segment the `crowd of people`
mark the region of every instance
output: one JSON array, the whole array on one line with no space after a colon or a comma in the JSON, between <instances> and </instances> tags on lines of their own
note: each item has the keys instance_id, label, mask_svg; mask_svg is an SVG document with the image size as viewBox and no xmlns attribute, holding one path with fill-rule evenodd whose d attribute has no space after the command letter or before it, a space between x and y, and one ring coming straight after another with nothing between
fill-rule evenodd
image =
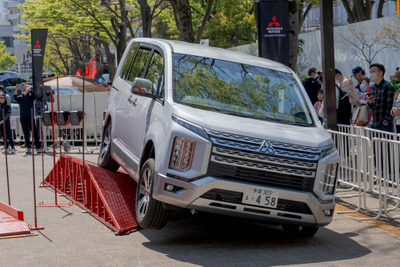
<instances>
[{"instance_id":1,"label":"crowd of people","mask_svg":"<svg viewBox=\"0 0 400 267\"><path fill-rule=\"evenodd\" d=\"M367 77L365 69L359 66L354 67L350 76L344 76L340 70L335 69L335 80L337 120L337 124L367 126L371 128L389 132L395 132L400 133L400 71L398 67L388 82L384 77L386 71L384 65L376 63L370 66L369 71L370 77ZM303 81L303 85L317 113L319 119L324 122L326 116L323 111L324 103L323 90L322 92L323 74L313 67L309 69L307 78ZM353 82L352 77L354 78L355 82Z\"/></svg>"}]
</instances>

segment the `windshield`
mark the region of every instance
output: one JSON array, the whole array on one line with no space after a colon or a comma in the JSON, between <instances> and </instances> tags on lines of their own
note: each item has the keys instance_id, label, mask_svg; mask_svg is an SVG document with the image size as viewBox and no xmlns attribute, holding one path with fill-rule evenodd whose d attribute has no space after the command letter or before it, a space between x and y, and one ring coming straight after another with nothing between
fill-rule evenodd
<instances>
[{"instance_id":1,"label":"windshield","mask_svg":"<svg viewBox=\"0 0 400 267\"><path fill-rule=\"evenodd\" d=\"M304 97L295 79L292 74L255 66L190 55L173 54L174 71L173 75L174 81L173 97L175 102L197 108L221 112L233 115L265 120L271 120L286 123L305 125L310 126L314 124Z\"/></svg>"}]
</instances>

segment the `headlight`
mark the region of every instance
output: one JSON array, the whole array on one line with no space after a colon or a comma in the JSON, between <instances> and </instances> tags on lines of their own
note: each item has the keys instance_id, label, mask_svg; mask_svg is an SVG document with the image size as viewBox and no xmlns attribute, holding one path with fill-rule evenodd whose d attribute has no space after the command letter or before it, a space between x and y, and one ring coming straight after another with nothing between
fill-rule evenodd
<instances>
[{"instance_id":1,"label":"headlight","mask_svg":"<svg viewBox=\"0 0 400 267\"><path fill-rule=\"evenodd\" d=\"M189 139L177 136L174 140L173 148L170 160L170 168L175 169L181 171L185 171L189 169L191 165L192 160L195 146L195 142Z\"/></svg>"},{"instance_id":2,"label":"headlight","mask_svg":"<svg viewBox=\"0 0 400 267\"><path fill-rule=\"evenodd\" d=\"M326 164L325 170L323 178L320 182L320 186L319 187L320 191L324 193L326 195L332 195L334 192L335 188L337 171L338 167L338 163L330 163Z\"/></svg>"}]
</instances>

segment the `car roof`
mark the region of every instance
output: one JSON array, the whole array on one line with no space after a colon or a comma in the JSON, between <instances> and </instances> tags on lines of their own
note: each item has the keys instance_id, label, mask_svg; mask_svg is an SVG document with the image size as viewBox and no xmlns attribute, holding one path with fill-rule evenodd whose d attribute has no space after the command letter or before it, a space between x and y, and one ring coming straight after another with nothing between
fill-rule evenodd
<instances>
[{"instance_id":1,"label":"car roof","mask_svg":"<svg viewBox=\"0 0 400 267\"><path fill-rule=\"evenodd\" d=\"M197 44L189 43L181 41L159 39L157 38L134 38L135 42L141 42L157 44L166 44L170 46L173 53L186 54L198 56L218 59L227 61L240 63L252 65L278 70L284 72L291 72L289 67L277 62L267 59L259 57L254 56L240 52L216 47L204 46Z\"/></svg>"}]
</instances>

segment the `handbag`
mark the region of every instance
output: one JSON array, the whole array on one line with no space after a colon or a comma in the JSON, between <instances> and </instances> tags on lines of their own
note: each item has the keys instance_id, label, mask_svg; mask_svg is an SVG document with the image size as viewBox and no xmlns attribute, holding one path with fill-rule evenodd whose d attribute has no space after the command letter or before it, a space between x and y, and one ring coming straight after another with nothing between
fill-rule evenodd
<instances>
[{"instance_id":1,"label":"handbag","mask_svg":"<svg viewBox=\"0 0 400 267\"><path fill-rule=\"evenodd\" d=\"M368 107L365 105L361 105L354 110L352 117L352 125L361 126L365 126L367 125L369 120Z\"/></svg>"}]
</instances>

